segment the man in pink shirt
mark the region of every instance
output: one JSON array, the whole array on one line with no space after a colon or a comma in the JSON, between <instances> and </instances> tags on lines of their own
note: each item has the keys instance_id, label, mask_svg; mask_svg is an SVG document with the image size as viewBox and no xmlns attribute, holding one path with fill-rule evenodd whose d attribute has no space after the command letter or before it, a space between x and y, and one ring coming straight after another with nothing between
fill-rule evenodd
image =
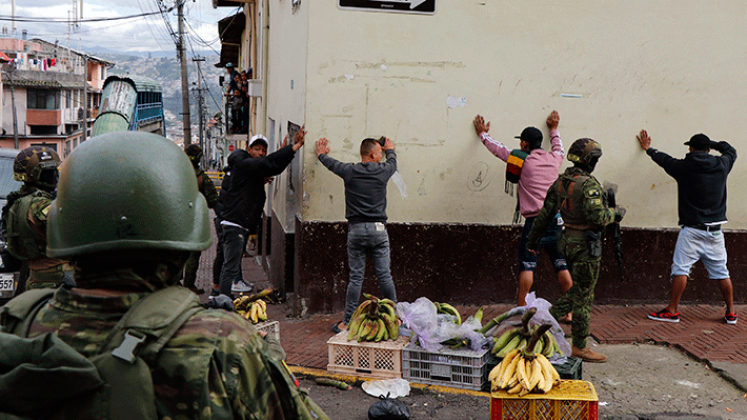
<instances>
[{"instance_id":1,"label":"man in pink shirt","mask_svg":"<svg viewBox=\"0 0 747 420\"><path fill-rule=\"evenodd\" d=\"M518 197L520 212L525 220L519 247L520 272L518 294L518 306L526 305L525 297L532 287L538 257L526 251L526 239L535 219L543 205L547 191L557 178L565 154L558 130L559 116L558 111L552 111L546 122L550 131L551 151L541 149L543 137L540 130L534 127L525 127L520 136L520 150L527 154L520 169L520 177L518 183ZM562 227L562 220L559 214L555 216L557 223L550 226L540 245L552 260L562 294L572 286L572 280L563 256L558 252L556 243L557 233ZM523 153L514 153L502 143L493 139L489 134L490 122L486 122L482 116L477 115L473 122L476 132L485 146L491 153L505 162L509 162L509 156L514 160Z\"/></svg>"}]
</instances>

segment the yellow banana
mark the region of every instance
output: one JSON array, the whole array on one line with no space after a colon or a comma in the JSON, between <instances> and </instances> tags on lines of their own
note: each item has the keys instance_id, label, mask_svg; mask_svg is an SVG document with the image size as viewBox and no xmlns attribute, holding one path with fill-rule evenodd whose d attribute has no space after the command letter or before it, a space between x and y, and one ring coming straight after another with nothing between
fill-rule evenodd
<instances>
[{"instance_id":1,"label":"yellow banana","mask_svg":"<svg viewBox=\"0 0 747 420\"><path fill-rule=\"evenodd\" d=\"M516 385L509 389L507 391L508 394L516 394L521 393L519 392L523 390L522 384L518 383Z\"/></svg>"},{"instance_id":2,"label":"yellow banana","mask_svg":"<svg viewBox=\"0 0 747 420\"><path fill-rule=\"evenodd\" d=\"M523 359L519 356L515 356L512 360L506 368L506 369L503 373L500 378L499 387L504 390L508 385L511 380L516 377L516 372L518 365L519 361Z\"/></svg>"},{"instance_id":3,"label":"yellow banana","mask_svg":"<svg viewBox=\"0 0 747 420\"><path fill-rule=\"evenodd\" d=\"M399 326L396 318L392 319L388 317L384 317L384 322L386 326L387 331L388 339L395 340L399 337Z\"/></svg>"},{"instance_id":4,"label":"yellow banana","mask_svg":"<svg viewBox=\"0 0 747 420\"><path fill-rule=\"evenodd\" d=\"M259 306L256 304L252 304L251 311L251 322L256 324L257 322L258 324L259 318L258 320L259 314L258 316Z\"/></svg>"},{"instance_id":5,"label":"yellow banana","mask_svg":"<svg viewBox=\"0 0 747 420\"><path fill-rule=\"evenodd\" d=\"M370 332L372 330L373 326L371 322L368 318L364 318L358 331L358 334L357 339L359 342L367 340L366 339L366 338Z\"/></svg>"},{"instance_id":6,"label":"yellow banana","mask_svg":"<svg viewBox=\"0 0 747 420\"><path fill-rule=\"evenodd\" d=\"M536 356L529 362L527 362L531 364L531 375L529 376L528 385L530 386L526 387L531 391L535 389L542 379L542 365L540 365L539 361Z\"/></svg>"},{"instance_id":7,"label":"yellow banana","mask_svg":"<svg viewBox=\"0 0 747 420\"><path fill-rule=\"evenodd\" d=\"M516 370L519 383L525 388L529 390L529 380L527 370L527 363L526 365L527 360L525 358L521 357L517 366Z\"/></svg>"},{"instance_id":8,"label":"yellow banana","mask_svg":"<svg viewBox=\"0 0 747 420\"><path fill-rule=\"evenodd\" d=\"M549 361L548 359L543 356L543 357L540 358L540 363L542 363L545 371L550 375L551 381L551 385L560 380L561 379L559 374L555 368Z\"/></svg>"}]
</instances>

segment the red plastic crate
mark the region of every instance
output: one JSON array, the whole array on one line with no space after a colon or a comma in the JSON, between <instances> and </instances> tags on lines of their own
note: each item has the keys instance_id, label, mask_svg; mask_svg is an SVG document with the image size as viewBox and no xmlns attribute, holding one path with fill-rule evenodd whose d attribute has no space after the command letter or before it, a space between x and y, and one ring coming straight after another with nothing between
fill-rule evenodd
<instances>
[{"instance_id":1,"label":"red plastic crate","mask_svg":"<svg viewBox=\"0 0 747 420\"><path fill-rule=\"evenodd\" d=\"M491 393L491 420L598 420L598 397L591 382L576 380L562 380L550 392L543 394L531 393L521 397L515 394L510 395L503 391L498 391Z\"/></svg>"}]
</instances>

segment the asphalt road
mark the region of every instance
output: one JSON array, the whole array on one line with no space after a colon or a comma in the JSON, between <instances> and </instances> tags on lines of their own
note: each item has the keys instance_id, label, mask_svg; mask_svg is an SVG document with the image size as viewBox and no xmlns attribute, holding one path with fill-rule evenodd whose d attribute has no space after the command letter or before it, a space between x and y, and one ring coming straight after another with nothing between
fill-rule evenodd
<instances>
[{"instance_id":1,"label":"asphalt road","mask_svg":"<svg viewBox=\"0 0 747 420\"><path fill-rule=\"evenodd\" d=\"M632 344L628 345L594 345L594 350L609 356L606 364L583 364L583 379L592 382L599 397L599 418L610 420L671 420L709 419L738 420L747 419L747 396L730 383L701 363L693 360L676 349L656 345ZM421 419L452 420L457 419L488 420L490 402L487 396L424 390L413 388L410 395L401 399L409 407L412 420ZM312 378L301 378L302 387L309 388L311 396L332 419L366 420L368 408L376 399L364 393L359 384L347 391L316 384Z\"/></svg>"}]
</instances>

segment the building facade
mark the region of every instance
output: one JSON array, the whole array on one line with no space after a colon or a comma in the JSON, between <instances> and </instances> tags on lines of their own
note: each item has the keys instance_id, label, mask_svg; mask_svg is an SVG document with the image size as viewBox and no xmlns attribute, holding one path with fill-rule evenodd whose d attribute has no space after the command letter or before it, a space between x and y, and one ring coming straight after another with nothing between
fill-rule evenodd
<instances>
[{"instance_id":1,"label":"building facade","mask_svg":"<svg viewBox=\"0 0 747 420\"><path fill-rule=\"evenodd\" d=\"M394 140L404 189L389 185L388 210L393 273L400 300L411 301L421 296L458 303L514 302L519 269L517 251L521 225L510 224L517 198L504 192L505 164L486 151L473 130L472 119L479 113L492 122L490 134L510 147L519 147L514 137L530 124L542 129L549 148L545 119L554 108L561 114L560 131L566 150L575 139L589 136L601 142L604 152L595 174L599 180L619 184L618 202L629 209L623 225L623 265L615 263L609 238L605 242L603 267L596 295L601 302L667 301L670 289L669 273L677 229L677 184L642 152L634 136L642 129L647 129L656 147L680 158L688 152L682 143L701 131L715 140L727 140L741 152L745 145L738 117L747 111L743 98L747 83L742 70L747 64L746 10L739 0L724 0L712 5L698 2L650 1L605 2L575 0L556 5L511 0L499 2L419 1L412 2L213 0L216 7L243 6L244 28L223 46L242 67L252 67L259 81L251 129L270 138L272 150L293 127L306 123L307 143L289 169L270 184L261 258L274 284L298 301L300 311L341 311L348 274L345 248L344 193L342 182L316 160L314 140L329 137L332 157L355 162L360 139L385 135ZM738 160L729 178L729 204L726 237L730 268L735 279L747 269L747 209L740 205L747 193L740 183L747 171L743 158ZM685 300L720 301L719 291L707 280L702 265L696 267ZM534 285L540 296L552 301L559 295L548 260L542 256ZM363 291L379 293L372 271L368 271ZM735 281L735 299L744 303L747 292L744 282Z\"/></svg>"},{"instance_id":2,"label":"building facade","mask_svg":"<svg viewBox=\"0 0 747 420\"><path fill-rule=\"evenodd\" d=\"M63 158L90 135L90 127L97 114L101 99L103 83L107 75L107 69L115 64L75 50L42 40L0 39L0 50L13 61L3 65L0 92L2 103L0 147L23 148L34 145L42 145L56 150Z\"/></svg>"}]
</instances>

